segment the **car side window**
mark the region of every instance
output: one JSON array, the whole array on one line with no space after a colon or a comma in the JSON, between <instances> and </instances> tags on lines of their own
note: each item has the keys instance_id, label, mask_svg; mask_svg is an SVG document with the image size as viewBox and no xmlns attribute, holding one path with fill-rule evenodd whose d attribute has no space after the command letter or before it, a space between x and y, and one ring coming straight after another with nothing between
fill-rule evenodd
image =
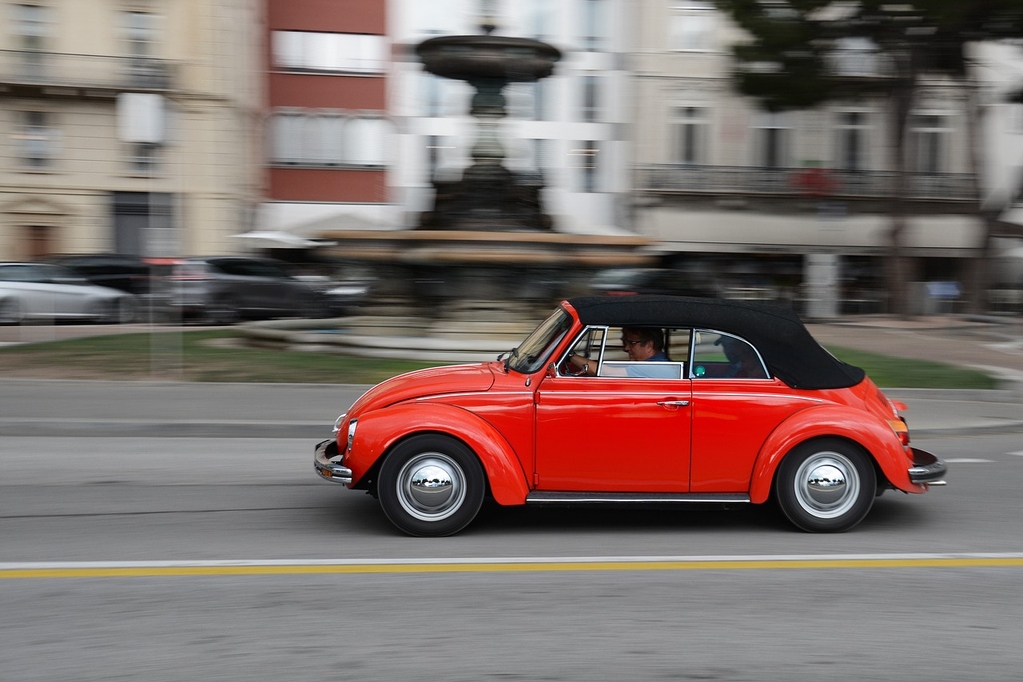
<instances>
[{"instance_id":1,"label":"car side window","mask_svg":"<svg viewBox=\"0 0 1023 682\"><path fill-rule=\"evenodd\" d=\"M769 375L759 354L753 346L741 338L725 333L709 330L696 330L693 350L692 377L696 379L706 378L711 379L733 378L738 379L767 379Z\"/></svg>"},{"instance_id":2,"label":"car side window","mask_svg":"<svg viewBox=\"0 0 1023 682\"><path fill-rule=\"evenodd\" d=\"M656 358L638 360L631 357L625 346L626 330L621 327L589 327L577 339L569 352L587 359L592 367L588 376L623 378L673 379L677 380L685 377L685 360L688 355L690 333L689 329L670 329L654 328L649 330L657 336L661 350Z\"/></svg>"}]
</instances>

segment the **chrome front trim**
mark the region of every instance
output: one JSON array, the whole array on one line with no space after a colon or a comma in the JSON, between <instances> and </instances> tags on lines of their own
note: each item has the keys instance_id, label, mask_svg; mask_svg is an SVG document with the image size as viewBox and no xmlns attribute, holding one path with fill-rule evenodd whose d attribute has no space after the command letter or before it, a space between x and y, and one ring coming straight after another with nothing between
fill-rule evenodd
<instances>
[{"instance_id":1,"label":"chrome front trim","mask_svg":"<svg viewBox=\"0 0 1023 682\"><path fill-rule=\"evenodd\" d=\"M314 466L318 475L325 480L347 486L351 484L353 475L350 469L341 465L339 461L332 461L341 456L338 452L336 440L329 439L316 444L314 452Z\"/></svg>"},{"instance_id":2,"label":"chrome front trim","mask_svg":"<svg viewBox=\"0 0 1023 682\"><path fill-rule=\"evenodd\" d=\"M717 493L634 493L551 491L532 491L526 498L527 504L681 504L704 503L750 503L750 497L745 494Z\"/></svg>"},{"instance_id":3,"label":"chrome front trim","mask_svg":"<svg viewBox=\"0 0 1023 682\"><path fill-rule=\"evenodd\" d=\"M947 474L947 465L939 458L931 453L912 447L914 466L907 471L911 482L916 484L945 485L944 479Z\"/></svg>"}]
</instances>

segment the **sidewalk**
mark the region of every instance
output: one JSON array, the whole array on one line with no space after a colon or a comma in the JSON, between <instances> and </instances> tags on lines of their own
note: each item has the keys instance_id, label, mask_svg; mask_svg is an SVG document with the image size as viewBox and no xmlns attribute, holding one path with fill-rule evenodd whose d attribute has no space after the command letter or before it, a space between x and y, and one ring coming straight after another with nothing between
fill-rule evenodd
<instances>
[{"instance_id":1,"label":"sidewalk","mask_svg":"<svg viewBox=\"0 0 1023 682\"><path fill-rule=\"evenodd\" d=\"M344 412L366 387L345 385L213 384L163 382L6 379L0 382L0 436L31 435L96 435L315 438L327 438L336 415ZM887 396L905 403L912 433L917 436L1023 431L1023 322L1014 318L990 321L948 316L903 321L885 317L848 319L807 325L821 343L899 357L930 360L979 369L1002 378L1003 388L990 391L885 389Z\"/></svg>"}]
</instances>

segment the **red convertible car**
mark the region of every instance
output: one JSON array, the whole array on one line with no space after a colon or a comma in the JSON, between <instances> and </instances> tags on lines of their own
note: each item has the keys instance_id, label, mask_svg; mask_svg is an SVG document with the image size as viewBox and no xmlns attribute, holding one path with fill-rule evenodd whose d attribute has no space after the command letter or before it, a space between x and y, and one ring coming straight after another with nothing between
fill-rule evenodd
<instances>
[{"instance_id":1,"label":"red convertible car","mask_svg":"<svg viewBox=\"0 0 1023 682\"><path fill-rule=\"evenodd\" d=\"M664 296L580 297L565 301L517 347L493 362L426 369L391 378L366 392L335 423L335 437L315 446L314 465L321 478L374 494L391 523L415 536L443 536L458 532L473 520L488 494L499 504L776 503L795 527L812 532L840 532L852 528L867 515L876 496L888 488L918 494L943 483L947 466L933 454L911 447L902 405L890 401L862 370L839 361L815 341L794 311L752 303Z\"/></svg>"}]
</instances>

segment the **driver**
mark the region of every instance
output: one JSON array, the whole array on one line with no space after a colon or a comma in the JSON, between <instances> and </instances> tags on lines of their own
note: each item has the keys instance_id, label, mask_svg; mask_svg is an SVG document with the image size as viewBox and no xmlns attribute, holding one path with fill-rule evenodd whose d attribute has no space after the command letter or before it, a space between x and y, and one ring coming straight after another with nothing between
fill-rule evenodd
<instances>
[{"instance_id":1,"label":"driver","mask_svg":"<svg viewBox=\"0 0 1023 682\"><path fill-rule=\"evenodd\" d=\"M654 328L632 327L623 327L621 340L622 346L630 361L636 362L645 361L653 361L666 362L670 360L663 349L663 335L660 329ZM579 375L596 376L597 362L588 358L573 354L567 359L571 366Z\"/></svg>"}]
</instances>

